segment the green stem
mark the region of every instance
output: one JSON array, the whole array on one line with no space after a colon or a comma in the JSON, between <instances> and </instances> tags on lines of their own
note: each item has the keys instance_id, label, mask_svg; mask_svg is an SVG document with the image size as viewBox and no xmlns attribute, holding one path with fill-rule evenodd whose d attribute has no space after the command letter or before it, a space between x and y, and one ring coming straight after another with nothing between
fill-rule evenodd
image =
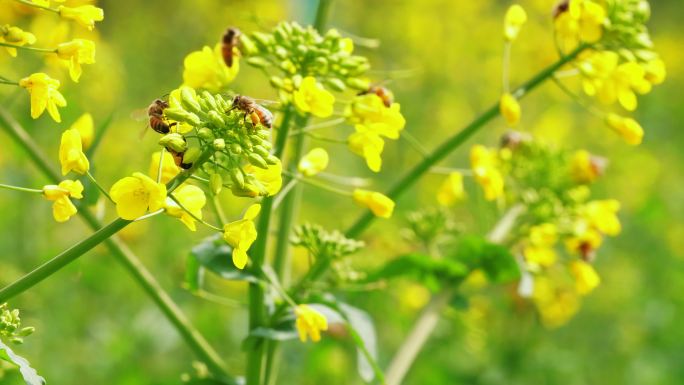
<instances>
[{"instance_id":1,"label":"green stem","mask_svg":"<svg viewBox=\"0 0 684 385\"><path fill-rule=\"evenodd\" d=\"M0 184L0 188L2 188L17 191L33 193L43 193L43 190L39 189L35 189L22 187L4 184Z\"/></svg>"},{"instance_id":2,"label":"green stem","mask_svg":"<svg viewBox=\"0 0 684 385\"><path fill-rule=\"evenodd\" d=\"M19 83L17 82L12 81L5 79L0 79L0 84L11 85L19 86Z\"/></svg>"},{"instance_id":3,"label":"green stem","mask_svg":"<svg viewBox=\"0 0 684 385\"><path fill-rule=\"evenodd\" d=\"M182 204L173 194L169 194L169 196L178 206L195 220L212 229L216 231L220 232L224 231L222 229L207 222L199 218Z\"/></svg>"},{"instance_id":4,"label":"green stem","mask_svg":"<svg viewBox=\"0 0 684 385\"><path fill-rule=\"evenodd\" d=\"M37 48L39 47L24 46L12 44L8 43L0 42L0 46L17 49L24 50L39 52L44 53L55 53L57 49Z\"/></svg>"},{"instance_id":5,"label":"green stem","mask_svg":"<svg viewBox=\"0 0 684 385\"><path fill-rule=\"evenodd\" d=\"M431 167L443 159L461 145L487 123L499 115L499 104L497 103L486 110L462 130L444 142L406 174L392 187L386 195L391 199L395 200L404 194L421 176L429 171ZM514 91L513 95L519 99L523 97L551 77L553 73L572 60L589 46L580 44L576 49L553 64L543 70ZM346 236L352 238L359 236L375 218L370 211L366 211L354 224L347 229Z\"/></svg>"},{"instance_id":6,"label":"green stem","mask_svg":"<svg viewBox=\"0 0 684 385\"><path fill-rule=\"evenodd\" d=\"M60 12L56 9L48 6L44 6L25 0L14 0L22 4L33 7L53 12L58 13Z\"/></svg>"},{"instance_id":7,"label":"green stem","mask_svg":"<svg viewBox=\"0 0 684 385\"><path fill-rule=\"evenodd\" d=\"M88 172L87 170L86 175L89 179L100 191L110 202L114 203L114 202L108 193L96 180L89 171Z\"/></svg>"},{"instance_id":8,"label":"green stem","mask_svg":"<svg viewBox=\"0 0 684 385\"><path fill-rule=\"evenodd\" d=\"M140 285L180 334L188 346L192 349L199 359L203 361L214 375L225 379L231 383L236 383L227 371L223 362L220 357L204 338L193 326L179 307L164 290L154 277L141 262L139 258L121 241L115 237L104 239L104 244L114 256L128 271L133 279ZM58 183L61 179L60 174L51 167L51 161L47 159L40 149L26 132L4 109L0 107L0 124L16 143L20 145L38 168L46 177L54 183ZM99 231L104 227L89 210L81 209L77 212L93 230Z\"/></svg>"}]
</instances>

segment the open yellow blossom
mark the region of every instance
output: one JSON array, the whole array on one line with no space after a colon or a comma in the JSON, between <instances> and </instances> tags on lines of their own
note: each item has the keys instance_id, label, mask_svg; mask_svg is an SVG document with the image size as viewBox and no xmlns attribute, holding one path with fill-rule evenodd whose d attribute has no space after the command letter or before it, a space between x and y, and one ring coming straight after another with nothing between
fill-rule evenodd
<instances>
[{"instance_id":1,"label":"open yellow blossom","mask_svg":"<svg viewBox=\"0 0 684 385\"><path fill-rule=\"evenodd\" d=\"M73 7L68 7L61 5L57 8L59 15L63 18L73 20L90 30L94 30L94 25L96 21L102 21L104 18L104 12L101 8L90 5L84 5Z\"/></svg>"},{"instance_id":2,"label":"open yellow blossom","mask_svg":"<svg viewBox=\"0 0 684 385\"><path fill-rule=\"evenodd\" d=\"M557 256L554 247L558 239L557 228L554 224L549 223L545 223L540 225L534 226L530 229L529 239L523 249L523 253L526 261L531 267L548 267L554 264L557 260Z\"/></svg>"},{"instance_id":3,"label":"open yellow blossom","mask_svg":"<svg viewBox=\"0 0 684 385\"><path fill-rule=\"evenodd\" d=\"M299 172L306 176L313 176L326 169L328 165L329 161L329 156L326 150L322 148L318 147L313 149L303 156L300 160L298 164L298 168Z\"/></svg>"},{"instance_id":4,"label":"open yellow blossom","mask_svg":"<svg viewBox=\"0 0 684 385\"><path fill-rule=\"evenodd\" d=\"M246 181L244 190L235 184L232 190L236 196L246 196L250 197L263 196L272 196L278 193L282 186L282 165L279 160L275 165L268 165L266 169L254 166L250 164L244 167L245 172L254 176L254 185L252 182Z\"/></svg>"},{"instance_id":5,"label":"open yellow blossom","mask_svg":"<svg viewBox=\"0 0 684 385\"><path fill-rule=\"evenodd\" d=\"M172 193L173 197L180 202L180 205L168 196L164 207L167 214L177 218L192 231L196 231L195 218L202 219L202 209L206 203L206 197L202 189L194 185L183 184ZM190 212L189 214L186 210Z\"/></svg>"},{"instance_id":6,"label":"open yellow blossom","mask_svg":"<svg viewBox=\"0 0 684 385\"><path fill-rule=\"evenodd\" d=\"M132 176L122 178L113 185L110 190L110 196L115 203L118 215L123 219L132 220L142 216L148 212L152 212L161 209L165 204L167 193L166 187L163 183L158 183L147 176L139 172L135 172Z\"/></svg>"},{"instance_id":7,"label":"open yellow blossom","mask_svg":"<svg viewBox=\"0 0 684 385\"><path fill-rule=\"evenodd\" d=\"M575 285L578 293L582 295L588 294L592 291L599 285L601 281L599 276L591 264L581 260L574 260L569 264L569 269L575 280Z\"/></svg>"},{"instance_id":8,"label":"open yellow blossom","mask_svg":"<svg viewBox=\"0 0 684 385\"><path fill-rule=\"evenodd\" d=\"M509 7L505 15L504 22L504 38L508 41L512 41L516 39L519 33L522 26L527 20L527 15L524 9L519 5L515 4Z\"/></svg>"},{"instance_id":9,"label":"open yellow blossom","mask_svg":"<svg viewBox=\"0 0 684 385\"><path fill-rule=\"evenodd\" d=\"M606 167L607 163L607 159L592 154L585 150L578 150L573 154L570 166L570 170L573 180L579 183L590 183L595 181L598 177L602 175Z\"/></svg>"},{"instance_id":10,"label":"open yellow blossom","mask_svg":"<svg viewBox=\"0 0 684 385\"><path fill-rule=\"evenodd\" d=\"M350 151L364 158L369 169L375 172L379 172L382 165L382 160L381 155L384 148L384 140L377 134L366 129L365 126L359 126L356 132L350 135L347 140Z\"/></svg>"},{"instance_id":11,"label":"open yellow blossom","mask_svg":"<svg viewBox=\"0 0 684 385\"><path fill-rule=\"evenodd\" d=\"M79 174L83 175L87 173L89 169L89 162L86 156L83 152L81 136L79 131L73 127L64 131L62 135L59 151L59 159L60 161L62 174L65 175L69 172L73 171Z\"/></svg>"},{"instance_id":12,"label":"open yellow blossom","mask_svg":"<svg viewBox=\"0 0 684 385\"><path fill-rule=\"evenodd\" d=\"M19 46L30 45L34 44L36 41L36 37L32 33L24 31L20 28L15 26L5 25L0 27L0 43L8 43ZM17 49L12 47L4 47L7 51L12 57L17 57Z\"/></svg>"},{"instance_id":13,"label":"open yellow blossom","mask_svg":"<svg viewBox=\"0 0 684 385\"><path fill-rule=\"evenodd\" d=\"M644 134L643 128L641 126L637 121L631 118L611 113L606 116L606 121L607 125L622 137L627 144L634 145L638 145L642 142Z\"/></svg>"},{"instance_id":14,"label":"open yellow blossom","mask_svg":"<svg viewBox=\"0 0 684 385\"><path fill-rule=\"evenodd\" d=\"M459 172L451 172L441 185L437 193L437 200L440 205L445 206L450 206L464 198L465 192L463 182L463 175Z\"/></svg>"},{"instance_id":15,"label":"open yellow blossom","mask_svg":"<svg viewBox=\"0 0 684 385\"><path fill-rule=\"evenodd\" d=\"M476 145L471 148L470 157L471 167L476 180L484 190L486 200L492 201L503 195L504 191L504 182L503 177L497 166L497 158L495 150L489 150L485 147L481 145Z\"/></svg>"},{"instance_id":16,"label":"open yellow blossom","mask_svg":"<svg viewBox=\"0 0 684 385\"><path fill-rule=\"evenodd\" d=\"M322 84L318 83L314 77L306 76L302 81L298 89L294 91L293 96L294 104L299 111L305 113L310 113L315 116L322 118L332 116L335 99L334 95L325 89Z\"/></svg>"},{"instance_id":17,"label":"open yellow blossom","mask_svg":"<svg viewBox=\"0 0 684 385\"><path fill-rule=\"evenodd\" d=\"M83 149L86 150L90 147L94 138L94 122L91 113L83 113L70 127L70 129L75 129L79 132L82 144Z\"/></svg>"},{"instance_id":18,"label":"open yellow blossom","mask_svg":"<svg viewBox=\"0 0 684 385\"><path fill-rule=\"evenodd\" d=\"M345 113L349 122L354 124L357 132L364 131L369 131L381 136L391 139L398 139L405 125L405 119L401 113L401 107L399 103L392 103L389 107L385 105L383 99L374 93L370 93L356 96L348 108Z\"/></svg>"},{"instance_id":19,"label":"open yellow blossom","mask_svg":"<svg viewBox=\"0 0 684 385\"><path fill-rule=\"evenodd\" d=\"M232 67L228 67L223 60L221 52L221 47L218 43L213 49L208 46L204 46L201 50L192 52L186 56L184 60L183 81L184 85L192 88L205 89L211 92L219 92L225 89L227 85L231 83L239 71L239 56L236 56Z\"/></svg>"},{"instance_id":20,"label":"open yellow blossom","mask_svg":"<svg viewBox=\"0 0 684 385\"><path fill-rule=\"evenodd\" d=\"M82 39L75 39L71 41L59 44L56 49L57 56L61 59L67 61L71 79L77 83L82 73L81 64L91 64L95 63L95 45L93 41Z\"/></svg>"},{"instance_id":21,"label":"open yellow blossom","mask_svg":"<svg viewBox=\"0 0 684 385\"><path fill-rule=\"evenodd\" d=\"M390 218L392 215L396 203L382 193L361 189L355 189L353 192L353 199L356 203L369 209L375 216L383 218Z\"/></svg>"},{"instance_id":22,"label":"open yellow blossom","mask_svg":"<svg viewBox=\"0 0 684 385\"><path fill-rule=\"evenodd\" d=\"M664 61L660 58L656 58L649 61L644 64L642 64L644 68L645 72L645 77L651 84L656 85L661 84L665 80L666 76L666 69Z\"/></svg>"},{"instance_id":23,"label":"open yellow blossom","mask_svg":"<svg viewBox=\"0 0 684 385\"><path fill-rule=\"evenodd\" d=\"M502 115L507 123L511 127L515 127L519 123L521 115L521 108L516 98L509 93L504 93L501 97L499 106L501 115Z\"/></svg>"},{"instance_id":24,"label":"open yellow blossom","mask_svg":"<svg viewBox=\"0 0 684 385\"><path fill-rule=\"evenodd\" d=\"M71 201L70 198L81 199L84 188L80 181L65 180L56 185L46 185L43 189L43 194L45 198L53 202L53 217L58 222L64 222L77 213L77 209Z\"/></svg>"},{"instance_id":25,"label":"open yellow blossom","mask_svg":"<svg viewBox=\"0 0 684 385\"><path fill-rule=\"evenodd\" d=\"M589 259L593 257L595 251L599 248L602 243L603 239L601 234L593 228L592 229L585 220L578 220L574 227L573 235L567 238L565 242L566 249L571 253L574 253L579 255L586 259Z\"/></svg>"},{"instance_id":26,"label":"open yellow blossom","mask_svg":"<svg viewBox=\"0 0 684 385\"><path fill-rule=\"evenodd\" d=\"M313 342L318 342L321 338L320 332L327 330L328 327L327 320L324 315L314 309L310 305L302 304L296 307L294 311L296 318L295 324L299 334L300 340L305 343L309 336Z\"/></svg>"},{"instance_id":27,"label":"open yellow blossom","mask_svg":"<svg viewBox=\"0 0 684 385\"><path fill-rule=\"evenodd\" d=\"M555 328L563 325L574 316L579 309L580 302L575 290L570 288L560 286L552 278L543 275L535 277L533 300L540 314L543 325L549 328Z\"/></svg>"},{"instance_id":28,"label":"open yellow blossom","mask_svg":"<svg viewBox=\"0 0 684 385\"><path fill-rule=\"evenodd\" d=\"M161 170L161 178L158 177L159 173L159 165L161 154L161 152L156 152L152 154L148 175L155 180L159 179L161 183L167 183L177 175L181 170L175 163L173 156L169 152L165 151L163 156Z\"/></svg>"},{"instance_id":29,"label":"open yellow blossom","mask_svg":"<svg viewBox=\"0 0 684 385\"><path fill-rule=\"evenodd\" d=\"M223 234L224 240L233 248L232 255L232 260L236 268L243 269L247 263L248 259L247 251L258 236L254 222L262 207L258 204L252 204L246 211L242 219L224 225Z\"/></svg>"},{"instance_id":30,"label":"open yellow blossom","mask_svg":"<svg viewBox=\"0 0 684 385\"><path fill-rule=\"evenodd\" d=\"M58 90L60 83L58 80L50 78L46 73L35 73L19 81L20 86L27 89L31 96L31 114L32 118L36 119L47 109L51 117L57 122L61 122L61 118L57 107L65 107L67 103L63 96Z\"/></svg>"},{"instance_id":31,"label":"open yellow blossom","mask_svg":"<svg viewBox=\"0 0 684 385\"><path fill-rule=\"evenodd\" d=\"M568 0L566 9L559 9L554 22L557 37L562 48L567 50L575 47L580 41L590 43L597 42L603 36L603 26L606 20L607 12L600 3L592 0Z\"/></svg>"},{"instance_id":32,"label":"open yellow blossom","mask_svg":"<svg viewBox=\"0 0 684 385\"><path fill-rule=\"evenodd\" d=\"M620 203L616 200L611 199L607 200L599 200L588 202L584 207L582 213L590 225L603 234L611 236L614 236L620 233L621 229L621 225L617 213L620 208Z\"/></svg>"}]
</instances>

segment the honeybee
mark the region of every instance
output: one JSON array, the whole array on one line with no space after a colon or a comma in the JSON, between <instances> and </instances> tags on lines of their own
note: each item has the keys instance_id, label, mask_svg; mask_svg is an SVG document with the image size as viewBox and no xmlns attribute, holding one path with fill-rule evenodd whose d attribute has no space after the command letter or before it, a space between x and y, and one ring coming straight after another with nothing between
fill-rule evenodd
<instances>
[{"instance_id":1,"label":"honeybee","mask_svg":"<svg viewBox=\"0 0 684 385\"><path fill-rule=\"evenodd\" d=\"M246 96L236 95L233 100L231 109L239 109L245 113L245 119L249 118L252 124L255 126L260 123L267 128L272 128L273 120L273 115L269 110L257 103L252 99Z\"/></svg>"},{"instance_id":2,"label":"honeybee","mask_svg":"<svg viewBox=\"0 0 684 385\"><path fill-rule=\"evenodd\" d=\"M569 0L560 0L562 1L558 2L554 8L553 13L553 17L556 18L561 14L569 10Z\"/></svg>"},{"instance_id":3,"label":"honeybee","mask_svg":"<svg viewBox=\"0 0 684 385\"><path fill-rule=\"evenodd\" d=\"M388 89L382 86L377 85L375 86L371 86L368 90L360 92L358 95L374 94L381 98L385 106L389 108L393 102L394 98L392 92Z\"/></svg>"},{"instance_id":4,"label":"honeybee","mask_svg":"<svg viewBox=\"0 0 684 385\"><path fill-rule=\"evenodd\" d=\"M192 167L192 163L184 163L183 161L183 157L185 154L185 152L177 152L167 148L166 150L172 155L174 162L176 166L186 170Z\"/></svg>"},{"instance_id":5,"label":"honeybee","mask_svg":"<svg viewBox=\"0 0 684 385\"><path fill-rule=\"evenodd\" d=\"M150 105L147 110L147 112L149 119L149 124L152 129L157 132L161 134L166 134L170 132L170 128L176 123L168 123L163 116L164 109L169 107L169 103L160 99L155 99Z\"/></svg>"},{"instance_id":6,"label":"honeybee","mask_svg":"<svg viewBox=\"0 0 684 385\"><path fill-rule=\"evenodd\" d=\"M240 30L234 27L231 27L227 29L222 38L222 55L225 63L228 67L232 67L235 53L234 49L239 43L239 37L241 34Z\"/></svg>"}]
</instances>

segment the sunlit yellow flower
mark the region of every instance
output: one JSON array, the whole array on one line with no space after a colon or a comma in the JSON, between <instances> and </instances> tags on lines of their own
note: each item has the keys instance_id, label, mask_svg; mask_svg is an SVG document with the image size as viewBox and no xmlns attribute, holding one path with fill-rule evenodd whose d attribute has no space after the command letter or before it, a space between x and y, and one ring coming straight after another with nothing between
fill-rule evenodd
<instances>
[{"instance_id":1,"label":"sunlit yellow flower","mask_svg":"<svg viewBox=\"0 0 684 385\"><path fill-rule=\"evenodd\" d=\"M248 260L247 252L253 243L257 238L257 233L254 221L261 209L260 204L252 204L246 211L242 219L224 225L223 234L224 240L233 248L232 259L235 266L240 269L244 268Z\"/></svg>"},{"instance_id":2,"label":"sunlit yellow flower","mask_svg":"<svg viewBox=\"0 0 684 385\"><path fill-rule=\"evenodd\" d=\"M590 183L594 181L605 172L604 171L607 164L607 159L593 155L585 150L578 150L573 154L570 167L573 180L579 183Z\"/></svg>"},{"instance_id":3,"label":"sunlit yellow flower","mask_svg":"<svg viewBox=\"0 0 684 385\"><path fill-rule=\"evenodd\" d=\"M601 281L599 276L591 264L581 260L575 260L570 263L569 267L570 271L574 278L577 291L579 294L584 295L588 294L592 291L599 285Z\"/></svg>"},{"instance_id":4,"label":"sunlit yellow flower","mask_svg":"<svg viewBox=\"0 0 684 385\"><path fill-rule=\"evenodd\" d=\"M33 3L37 5L47 7L50 5L50 1L48 0L29 0Z\"/></svg>"},{"instance_id":5,"label":"sunlit yellow flower","mask_svg":"<svg viewBox=\"0 0 684 385\"><path fill-rule=\"evenodd\" d=\"M612 199L608 200L599 200L588 202L582 211L583 216L589 223L592 226L605 235L614 236L620 233L621 229L621 225L617 213L620 208L620 204L617 200Z\"/></svg>"},{"instance_id":6,"label":"sunlit yellow flower","mask_svg":"<svg viewBox=\"0 0 684 385\"><path fill-rule=\"evenodd\" d=\"M79 174L83 175L87 173L89 169L89 162L86 156L83 152L82 141L79 131L73 128L71 128L64 131L62 135L59 151L59 159L60 161L62 174L65 175L69 172L73 171Z\"/></svg>"},{"instance_id":7,"label":"sunlit yellow flower","mask_svg":"<svg viewBox=\"0 0 684 385\"><path fill-rule=\"evenodd\" d=\"M395 202L385 195L378 192L360 189L355 189L353 192L353 199L356 203L369 209L375 216L383 218L391 218L395 205Z\"/></svg>"},{"instance_id":8,"label":"sunlit yellow flower","mask_svg":"<svg viewBox=\"0 0 684 385\"><path fill-rule=\"evenodd\" d=\"M440 205L449 206L464 198L465 194L463 182L463 175L459 172L451 172L441 185L437 192L437 200Z\"/></svg>"},{"instance_id":9,"label":"sunlit yellow flower","mask_svg":"<svg viewBox=\"0 0 684 385\"><path fill-rule=\"evenodd\" d=\"M605 23L607 15L606 11L600 3L590 0L569 0L567 9L556 15L555 24L556 35L562 48L567 50L573 48L581 41L591 43L598 41L602 37L603 31L603 24Z\"/></svg>"},{"instance_id":10,"label":"sunlit yellow flower","mask_svg":"<svg viewBox=\"0 0 684 385\"><path fill-rule=\"evenodd\" d=\"M388 108L384 103L383 99L374 93L370 93L356 96L348 108L345 113L349 122L355 125L357 132L364 131L369 131L381 136L391 139L398 139L401 131L405 125L405 119L401 113L401 107L399 103L392 103Z\"/></svg>"},{"instance_id":11,"label":"sunlit yellow flower","mask_svg":"<svg viewBox=\"0 0 684 385\"><path fill-rule=\"evenodd\" d=\"M561 326L574 316L580 307L579 299L575 290L559 286L551 278L544 276L537 276L534 281L534 287L533 300L541 316L541 320L545 327L554 328Z\"/></svg>"},{"instance_id":12,"label":"sunlit yellow flower","mask_svg":"<svg viewBox=\"0 0 684 385\"><path fill-rule=\"evenodd\" d=\"M318 83L314 77L306 76L302 81L298 89L294 91L293 96L294 104L299 111L305 113L310 113L315 116L324 118L332 115L335 99L334 95L325 89L322 84Z\"/></svg>"},{"instance_id":13,"label":"sunlit yellow flower","mask_svg":"<svg viewBox=\"0 0 684 385\"><path fill-rule=\"evenodd\" d=\"M3 25L5 26L0 26L0 43L8 43L19 46L30 45L34 44L36 41L36 37L32 33L24 31L18 27L7 25ZM15 57L17 56L17 52L16 48L10 47L4 47L11 56Z\"/></svg>"},{"instance_id":14,"label":"sunlit yellow flower","mask_svg":"<svg viewBox=\"0 0 684 385\"><path fill-rule=\"evenodd\" d=\"M364 158L369 169L375 172L379 172L382 165L382 160L381 155L384 148L384 141L378 134L369 131L363 126L358 126L356 132L350 135L347 140L350 151Z\"/></svg>"},{"instance_id":15,"label":"sunlit yellow flower","mask_svg":"<svg viewBox=\"0 0 684 385\"><path fill-rule=\"evenodd\" d=\"M70 76L74 82L78 82L82 72L81 64L91 64L95 63L95 45L93 41L82 39L75 39L69 42L62 43L57 46L56 53L59 58L68 62Z\"/></svg>"},{"instance_id":16,"label":"sunlit yellow flower","mask_svg":"<svg viewBox=\"0 0 684 385\"><path fill-rule=\"evenodd\" d=\"M533 267L548 267L554 264L557 260L557 256L554 247L558 239L558 234L557 227L553 224L549 223L545 223L540 225L534 226L530 229L530 233L526 244L523 249L523 253L528 264Z\"/></svg>"},{"instance_id":17,"label":"sunlit yellow flower","mask_svg":"<svg viewBox=\"0 0 684 385\"><path fill-rule=\"evenodd\" d=\"M516 39L519 33L522 26L527 20L527 15L524 9L518 4L515 4L509 7L505 15L504 22L504 38L508 41L512 41Z\"/></svg>"},{"instance_id":18,"label":"sunlit yellow flower","mask_svg":"<svg viewBox=\"0 0 684 385\"><path fill-rule=\"evenodd\" d=\"M195 218L202 219L202 209L206 203L206 198L203 190L196 186L185 184L177 188L172 194L174 198L180 202L180 205L167 196L164 208L168 215L178 218L192 231L196 231Z\"/></svg>"},{"instance_id":19,"label":"sunlit yellow flower","mask_svg":"<svg viewBox=\"0 0 684 385\"><path fill-rule=\"evenodd\" d=\"M634 145L638 145L642 142L644 134L643 128L641 126L637 121L631 118L611 113L606 116L606 124L622 137L627 144Z\"/></svg>"},{"instance_id":20,"label":"sunlit yellow flower","mask_svg":"<svg viewBox=\"0 0 684 385\"><path fill-rule=\"evenodd\" d=\"M115 203L118 215L123 219L132 220L142 216L149 211L150 213L160 209L164 206L167 194L166 186L162 183L158 183L147 176L139 172L135 172L132 177L125 177L116 182L110 189L110 196Z\"/></svg>"},{"instance_id":21,"label":"sunlit yellow flower","mask_svg":"<svg viewBox=\"0 0 684 385\"><path fill-rule=\"evenodd\" d=\"M664 61L660 58L656 58L647 62L643 64L645 71L645 77L651 84L655 85L660 84L665 80L666 76L666 69Z\"/></svg>"},{"instance_id":22,"label":"sunlit yellow flower","mask_svg":"<svg viewBox=\"0 0 684 385\"><path fill-rule=\"evenodd\" d=\"M94 136L94 124L92 116L90 113L83 113L70 127L70 129L75 129L79 132L82 144L84 150L88 149L92 143Z\"/></svg>"},{"instance_id":23,"label":"sunlit yellow flower","mask_svg":"<svg viewBox=\"0 0 684 385\"><path fill-rule=\"evenodd\" d=\"M476 145L471 148L470 156L471 166L476 181L480 184L484 191L486 200L495 200L504 194L504 182L503 177L497 166L497 158L495 150L489 150L485 147L481 145Z\"/></svg>"},{"instance_id":24,"label":"sunlit yellow flower","mask_svg":"<svg viewBox=\"0 0 684 385\"><path fill-rule=\"evenodd\" d=\"M499 108L500 108L500 112L510 127L515 127L519 123L521 115L521 109L519 104L516 98L509 93L506 93L501 96Z\"/></svg>"},{"instance_id":25,"label":"sunlit yellow flower","mask_svg":"<svg viewBox=\"0 0 684 385\"><path fill-rule=\"evenodd\" d=\"M185 57L184 62L183 81L185 85L192 88L205 89L211 92L219 92L225 89L227 85L231 83L239 71L239 56L234 57L233 67L228 67L223 60L221 52L221 47L218 43L213 50L210 46L205 46L199 51L192 52Z\"/></svg>"},{"instance_id":26,"label":"sunlit yellow flower","mask_svg":"<svg viewBox=\"0 0 684 385\"><path fill-rule=\"evenodd\" d=\"M69 198L82 199L83 197L82 193L84 188L80 181L65 180L56 185L48 185L44 186L43 191L44 197L53 202L53 217L58 222L64 222L77 213L77 209L73 204Z\"/></svg>"},{"instance_id":27,"label":"sunlit yellow flower","mask_svg":"<svg viewBox=\"0 0 684 385\"><path fill-rule=\"evenodd\" d=\"M165 151L163 156L161 168L161 179L158 178L159 172L159 164L160 160L161 152L156 152L152 154L148 175L155 180L159 179L161 183L167 183L177 175L181 170L176 164L172 156L169 152Z\"/></svg>"},{"instance_id":28,"label":"sunlit yellow flower","mask_svg":"<svg viewBox=\"0 0 684 385\"><path fill-rule=\"evenodd\" d=\"M312 176L326 169L328 165L329 161L329 156L326 150L322 148L318 147L313 149L303 156L300 160L298 164L298 168L299 172L306 176Z\"/></svg>"},{"instance_id":29,"label":"sunlit yellow flower","mask_svg":"<svg viewBox=\"0 0 684 385\"><path fill-rule=\"evenodd\" d=\"M567 238L565 242L566 249L571 253L574 253L579 255L586 259L593 257L594 253L600 246L603 240L601 234L593 228L592 229L585 220L578 220L574 227L573 235Z\"/></svg>"},{"instance_id":30,"label":"sunlit yellow flower","mask_svg":"<svg viewBox=\"0 0 684 385\"><path fill-rule=\"evenodd\" d=\"M296 320L295 324L299 334L300 339L302 342L306 342L309 336L313 342L318 342L321 338L320 332L327 330L328 326L325 316L311 307L305 304L300 304L295 309Z\"/></svg>"},{"instance_id":31,"label":"sunlit yellow flower","mask_svg":"<svg viewBox=\"0 0 684 385\"><path fill-rule=\"evenodd\" d=\"M90 5L83 5L75 7L68 7L61 5L57 8L59 15L63 18L73 20L90 30L94 30L94 25L96 21L102 21L104 18L104 11L100 8Z\"/></svg>"},{"instance_id":32,"label":"sunlit yellow flower","mask_svg":"<svg viewBox=\"0 0 684 385\"><path fill-rule=\"evenodd\" d=\"M20 86L27 89L31 96L31 114L32 118L36 119L47 109L51 117L57 122L61 122L61 118L57 107L65 107L67 103L63 96L58 90L60 83L58 80L51 78L44 73L35 73L19 81Z\"/></svg>"},{"instance_id":33,"label":"sunlit yellow flower","mask_svg":"<svg viewBox=\"0 0 684 385\"><path fill-rule=\"evenodd\" d=\"M236 185L233 186L233 192L238 196L247 196L251 197L262 196L272 196L278 193L282 186L282 165L279 160L275 165L268 165L266 169L254 166L250 164L244 168L245 172L254 176L256 185L252 185L251 182L245 182L245 189L240 189L240 187Z\"/></svg>"}]
</instances>

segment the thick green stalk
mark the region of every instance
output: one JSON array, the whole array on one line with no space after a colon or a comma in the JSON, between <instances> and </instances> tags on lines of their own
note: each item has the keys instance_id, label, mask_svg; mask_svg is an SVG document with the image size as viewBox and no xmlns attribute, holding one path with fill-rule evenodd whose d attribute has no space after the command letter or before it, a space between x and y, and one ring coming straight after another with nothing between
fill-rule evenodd
<instances>
[{"instance_id":1,"label":"thick green stalk","mask_svg":"<svg viewBox=\"0 0 684 385\"><path fill-rule=\"evenodd\" d=\"M179 307L163 289L153 276L130 249L116 237L110 237L103 242L116 258L129 272L133 278L146 292L181 335L189 346L201 360L205 362L213 374L220 377L231 379L220 357L203 337L191 324ZM5 130L18 144L22 146L26 153L45 176L53 183L58 183L61 179L60 174L51 167L51 163L44 155L40 149L25 131L4 109L0 108L0 124ZM103 226L90 211L82 208L77 212L94 231L100 230Z\"/></svg>"},{"instance_id":2,"label":"thick green stalk","mask_svg":"<svg viewBox=\"0 0 684 385\"><path fill-rule=\"evenodd\" d=\"M487 123L499 115L499 104L495 103L469 124L465 126L462 130L445 141L411 170L404 175L389 191L386 195L391 199L396 200L412 186L433 166L455 150ZM520 99L552 76L560 68L575 58L589 46L581 45L573 51L537 74L513 92L514 96ZM371 211L366 211L346 232L346 236L353 238L359 236L375 218Z\"/></svg>"}]
</instances>

